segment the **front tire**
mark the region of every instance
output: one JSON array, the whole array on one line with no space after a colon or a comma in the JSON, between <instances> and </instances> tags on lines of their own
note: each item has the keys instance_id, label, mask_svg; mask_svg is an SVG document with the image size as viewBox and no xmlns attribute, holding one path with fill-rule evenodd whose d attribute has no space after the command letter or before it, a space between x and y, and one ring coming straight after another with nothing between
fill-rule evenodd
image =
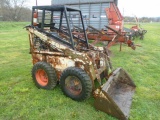
<instances>
[{"instance_id":1,"label":"front tire","mask_svg":"<svg viewBox=\"0 0 160 120\"><path fill-rule=\"evenodd\" d=\"M57 78L55 70L49 63L43 62L39 62L35 64L32 69L32 75L33 81L38 88L46 89L48 90L52 89L56 86L57 82Z\"/></svg>"},{"instance_id":2,"label":"front tire","mask_svg":"<svg viewBox=\"0 0 160 120\"><path fill-rule=\"evenodd\" d=\"M61 75L60 82L61 87L62 91L66 96L71 98L72 99L77 101L81 101L86 99L90 97L92 90L92 82L90 78L86 73L85 71L79 68L74 67L70 67L66 69L65 69Z\"/></svg>"}]
</instances>

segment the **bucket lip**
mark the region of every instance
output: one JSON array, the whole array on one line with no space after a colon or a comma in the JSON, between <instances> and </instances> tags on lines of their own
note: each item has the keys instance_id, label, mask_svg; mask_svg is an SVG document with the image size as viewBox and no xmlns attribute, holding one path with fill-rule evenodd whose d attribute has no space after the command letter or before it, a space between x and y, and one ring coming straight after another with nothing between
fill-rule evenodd
<instances>
[{"instance_id":1,"label":"bucket lip","mask_svg":"<svg viewBox=\"0 0 160 120\"><path fill-rule=\"evenodd\" d=\"M123 71L127 76L128 77L130 82L132 86L132 87L136 88L136 86L134 82L130 76L123 68L119 67L120 68L115 69L112 73L108 79L106 83L105 82L102 88L102 91L108 90L110 86L110 82L111 84L114 80L115 75L116 76L119 71Z\"/></svg>"},{"instance_id":2,"label":"bucket lip","mask_svg":"<svg viewBox=\"0 0 160 120\"><path fill-rule=\"evenodd\" d=\"M131 76L128 74L128 72L126 72L126 70L124 70L122 67L120 67L114 70L114 71L112 72L111 76L109 77L108 81L111 81L113 78L112 77L116 76L116 75L119 71L123 71L128 77L131 83L132 83L132 86L136 88L136 86L132 78L131 78ZM112 78L112 79L111 78ZM111 80L110 79L111 79Z\"/></svg>"},{"instance_id":3,"label":"bucket lip","mask_svg":"<svg viewBox=\"0 0 160 120\"><path fill-rule=\"evenodd\" d=\"M111 84L108 84L112 82L114 77L122 68L117 68L117 69L113 71L111 75L108 79L108 80L103 86L102 91L103 91L107 89L109 89L110 85ZM105 86L105 87L104 88L104 86Z\"/></svg>"},{"instance_id":4,"label":"bucket lip","mask_svg":"<svg viewBox=\"0 0 160 120\"><path fill-rule=\"evenodd\" d=\"M123 70L125 70L120 67L116 69L115 69L112 74L113 76L117 74L117 72L118 72L122 69Z\"/></svg>"},{"instance_id":5,"label":"bucket lip","mask_svg":"<svg viewBox=\"0 0 160 120\"><path fill-rule=\"evenodd\" d=\"M102 109L101 108L98 104L102 104L104 100L105 102L106 100L106 98L102 97L97 97L94 102L94 105L97 110L100 110L108 114L121 120L128 120L129 116L129 114L127 115L123 114L122 110L116 105L114 101L110 101L110 99L107 99L114 104L113 108L115 113L115 110L118 115L118 117L116 114L116 116L110 112Z\"/></svg>"}]
</instances>

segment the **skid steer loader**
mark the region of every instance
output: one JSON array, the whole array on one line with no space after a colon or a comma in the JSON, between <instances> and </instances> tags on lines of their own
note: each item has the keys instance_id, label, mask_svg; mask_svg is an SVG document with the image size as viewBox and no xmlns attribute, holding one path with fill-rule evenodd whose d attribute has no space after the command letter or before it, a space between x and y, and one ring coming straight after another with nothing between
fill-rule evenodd
<instances>
[{"instance_id":1,"label":"skid steer loader","mask_svg":"<svg viewBox=\"0 0 160 120\"><path fill-rule=\"evenodd\" d=\"M32 56L33 64L32 73L32 77L35 84L38 88L47 89L52 89L59 83L64 94L72 99L77 101L81 101L89 98L91 94L94 94L95 100L95 105L96 109L103 111L107 113L120 119L128 119L133 95L136 87L134 83L128 74L121 68L117 68L116 70L112 70L112 66L108 54L106 47L97 47L92 45L88 43L81 11L79 9L71 8L67 6L32 6L32 20L31 25L25 27L29 34L30 52ZM80 36L82 33L74 35L73 32L74 23L70 23L70 17L73 16L81 23L81 28L83 28L83 40ZM105 79L106 83L102 84ZM82 19L79 21L78 17ZM96 83L98 83L98 88Z\"/></svg>"}]
</instances>

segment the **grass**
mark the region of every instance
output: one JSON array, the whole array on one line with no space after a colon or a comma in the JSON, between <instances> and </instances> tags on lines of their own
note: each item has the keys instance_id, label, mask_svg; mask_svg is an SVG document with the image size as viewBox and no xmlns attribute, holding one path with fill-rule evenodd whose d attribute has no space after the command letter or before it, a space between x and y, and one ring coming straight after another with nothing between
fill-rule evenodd
<instances>
[{"instance_id":1,"label":"grass","mask_svg":"<svg viewBox=\"0 0 160 120\"><path fill-rule=\"evenodd\" d=\"M134 51L127 47L123 47L123 48L122 52L118 52L119 48L113 47L111 49L114 54L112 58L112 60L114 67L122 66L131 76L137 86L135 95L133 101L130 117L130 119L137 120L142 119L151 120L155 120L160 118L160 115L156 112L160 110L160 81L159 76L160 66L159 62L160 56L160 41L159 43L160 35L160 23L155 23L157 24L144 24L143 27L148 31L146 35L144 40L135 39L135 44L139 44L143 46L141 47L137 47L135 51Z\"/></svg>"},{"instance_id":2,"label":"grass","mask_svg":"<svg viewBox=\"0 0 160 120\"><path fill-rule=\"evenodd\" d=\"M27 32L22 28L29 23L0 22L0 27L0 91L0 120L41 120L78 120L95 120L99 119L104 120L117 120L110 116L105 113L95 110L93 106L94 101L93 97L83 102L78 102L74 101L69 98L65 97L58 86L53 90L48 91L39 89L36 88L32 81L31 75L32 63L31 57L29 53L29 45ZM144 40L135 39L135 43L140 45L141 43L142 47L138 47L134 52L131 48L125 46L122 48L122 52L119 52L119 47L118 45L111 47L112 54L111 58L114 68L123 67L131 76L133 80L137 86L135 95L134 96L131 110L130 115L130 120L139 120L143 119L148 120L158 120L160 117L159 111L160 109L160 77L159 79L160 66L159 62L160 58L160 23L154 23L150 24L143 24L143 26L148 32L145 36Z\"/></svg>"}]
</instances>

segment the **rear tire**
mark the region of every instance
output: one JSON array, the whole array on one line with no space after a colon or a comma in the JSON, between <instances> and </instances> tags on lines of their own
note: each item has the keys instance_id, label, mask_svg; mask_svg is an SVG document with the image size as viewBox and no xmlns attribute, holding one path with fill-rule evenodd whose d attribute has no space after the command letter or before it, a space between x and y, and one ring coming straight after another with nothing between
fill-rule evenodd
<instances>
[{"instance_id":1,"label":"rear tire","mask_svg":"<svg viewBox=\"0 0 160 120\"><path fill-rule=\"evenodd\" d=\"M92 82L90 78L86 73L85 71L79 68L74 67L70 67L66 69L65 69L61 75L60 81L60 85L63 93L68 97L69 97L74 100L79 101L85 100L86 99L90 97L92 90Z\"/></svg>"},{"instance_id":2,"label":"rear tire","mask_svg":"<svg viewBox=\"0 0 160 120\"><path fill-rule=\"evenodd\" d=\"M49 64L45 62L39 62L35 64L32 69L32 75L33 81L38 88L46 89L48 90L52 89L56 86L57 82L57 78L56 73L53 67Z\"/></svg>"}]
</instances>

